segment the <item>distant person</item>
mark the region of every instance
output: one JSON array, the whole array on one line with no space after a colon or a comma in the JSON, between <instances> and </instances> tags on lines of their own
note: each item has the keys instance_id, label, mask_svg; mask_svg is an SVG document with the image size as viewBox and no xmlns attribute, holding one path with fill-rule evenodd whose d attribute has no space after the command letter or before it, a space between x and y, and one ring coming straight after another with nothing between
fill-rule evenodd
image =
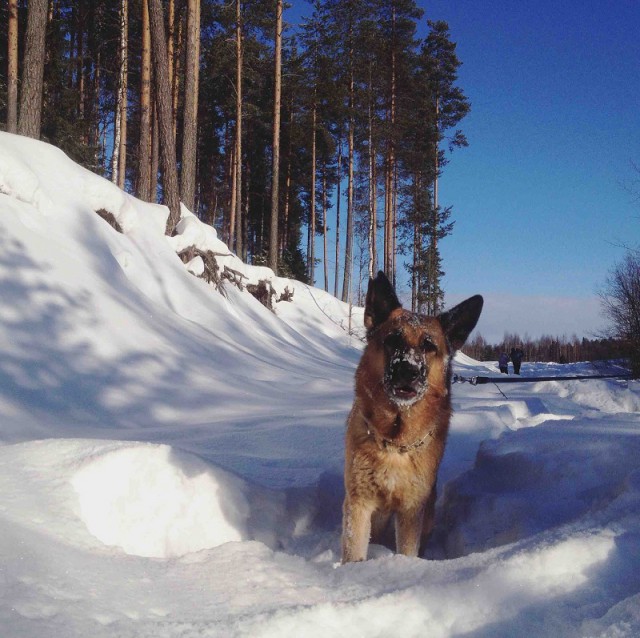
<instances>
[{"instance_id":1,"label":"distant person","mask_svg":"<svg viewBox=\"0 0 640 638\"><path fill-rule=\"evenodd\" d=\"M508 368L509 356L504 352L500 354L498 362L499 366L499 369L501 373L508 374Z\"/></svg>"},{"instance_id":2,"label":"distant person","mask_svg":"<svg viewBox=\"0 0 640 638\"><path fill-rule=\"evenodd\" d=\"M524 355L523 351L519 348L513 348L511 350L510 357L514 367L514 374L520 375L520 369L522 361Z\"/></svg>"},{"instance_id":3,"label":"distant person","mask_svg":"<svg viewBox=\"0 0 640 638\"><path fill-rule=\"evenodd\" d=\"M567 360L564 354L563 354L560 356L559 363L563 365L567 363Z\"/></svg>"}]
</instances>

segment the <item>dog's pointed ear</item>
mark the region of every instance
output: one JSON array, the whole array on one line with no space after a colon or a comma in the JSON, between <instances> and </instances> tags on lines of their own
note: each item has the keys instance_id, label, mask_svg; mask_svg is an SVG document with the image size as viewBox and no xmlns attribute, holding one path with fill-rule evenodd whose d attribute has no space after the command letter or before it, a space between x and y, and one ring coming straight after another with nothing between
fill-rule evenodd
<instances>
[{"instance_id":1,"label":"dog's pointed ear","mask_svg":"<svg viewBox=\"0 0 640 638\"><path fill-rule=\"evenodd\" d=\"M391 283L382 271L379 271L375 279L370 279L367 292L366 298L364 318L364 324L368 331L377 327L388 319L393 310L402 307Z\"/></svg>"},{"instance_id":2,"label":"dog's pointed ear","mask_svg":"<svg viewBox=\"0 0 640 638\"><path fill-rule=\"evenodd\" d=\"M453 350L459 350L464 344L469 335L475 327L480 316L483 306L483 297L480 295L475 295L457 305L446 312L442 313L438 318Z\"/></svg>"}]
</instances>

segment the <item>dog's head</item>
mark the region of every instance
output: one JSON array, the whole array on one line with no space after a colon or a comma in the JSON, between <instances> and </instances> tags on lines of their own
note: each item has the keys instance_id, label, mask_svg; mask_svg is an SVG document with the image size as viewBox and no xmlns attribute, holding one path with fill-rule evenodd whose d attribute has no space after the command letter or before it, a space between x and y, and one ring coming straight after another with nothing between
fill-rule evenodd
<instances>
[{"instance_id":1,"label":"dog's head","mask_svg":"<svg viewBox=\"0 0 640 638\"><path fill-rule=\"evenodd\" d=\"M478 321L483 305L483 299L479 294L470 298L437 317L430 317L403 310L391 283L380 271L375 279L370 280L366 298L364 322L367 329L367 354L369 372L382 377L384 391L392 402L401 407L407 407L420 400L427 391L432 382L440 386L449 383L451 355L462 346Z\"/></svg>"}]
</instances>

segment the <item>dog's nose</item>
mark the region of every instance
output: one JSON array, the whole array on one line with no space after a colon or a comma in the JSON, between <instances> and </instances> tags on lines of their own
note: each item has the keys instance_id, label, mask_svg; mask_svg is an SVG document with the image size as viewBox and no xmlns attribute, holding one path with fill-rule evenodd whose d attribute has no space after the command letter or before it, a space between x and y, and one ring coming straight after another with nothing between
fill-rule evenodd
<instances>
[{"instance_id":1,"label":"dog's nose","mask_svg":"<svg viewBox=\"0 0 640 638\"><path fill-rule=\"evenodd\" d=\"M419 367L405 360L397 361L392 369L392 379L395 384L410 384L415 381L420 377L421 371Z\"/></svg>"}]
</instances>

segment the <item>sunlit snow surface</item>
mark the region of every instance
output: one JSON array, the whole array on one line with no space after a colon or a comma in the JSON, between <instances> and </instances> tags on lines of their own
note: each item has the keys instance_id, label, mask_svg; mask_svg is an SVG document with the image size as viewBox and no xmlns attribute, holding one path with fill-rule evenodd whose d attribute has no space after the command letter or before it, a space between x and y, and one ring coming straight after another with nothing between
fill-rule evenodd
<instances>
[{"instance_id":1,"label":"sunlit snow surface","mask_svg":"<svg viewBox=\"0 0 640 638\"><path fill-rule=\"evenodd\" d=\"M228 256L228 247L186 210L175 238L163 236L166 209L137 201L45 144L0 133L0 632L3 637L400 636L640 636L640 391L637 383L605 380L540 382L453 388L454 418L439 483L438 522L425 560L394 556L388 549L373 545L368 562L339 567L344 422L352 400L352 378L362 345L362 309L355 309L349 337L349 307L316 288L273 277L269 270L247 267L233 256L219 257L219 262L243 273L251 283L270 277L277 292L294 289L294 303L280 302L273 315L247 294L227 285L224 297L188 271L175 253L190 244ZM588 363L566 366L523 364L524 377L596 373ZM454 368L462 376L497 375L497 367L458 355ZM113 213L125 232L119 235L93 212L101 207Z\"/></svg>"}]
</instances>

